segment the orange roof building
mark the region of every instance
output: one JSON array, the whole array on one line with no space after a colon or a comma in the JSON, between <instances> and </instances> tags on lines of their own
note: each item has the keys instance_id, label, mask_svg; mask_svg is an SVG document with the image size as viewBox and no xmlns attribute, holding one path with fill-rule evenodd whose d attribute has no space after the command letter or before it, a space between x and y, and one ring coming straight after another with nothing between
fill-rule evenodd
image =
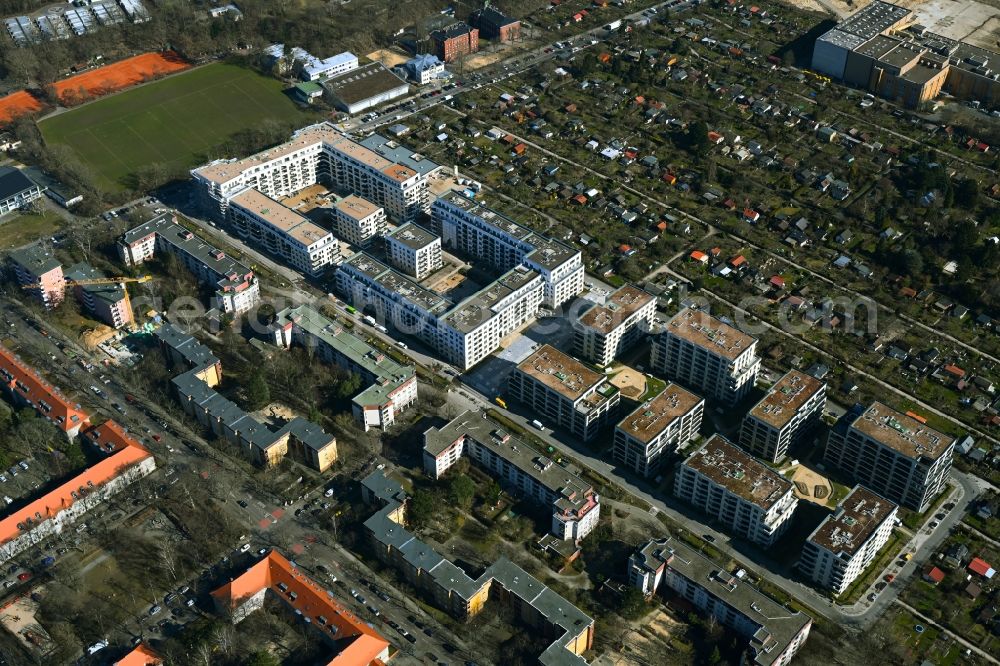
<instances>
[{"instance_id":1,"label":"orange roof building","mask_svg":"<svg viewBox=\"0 0 1000 666\"><path fill-rule=\"evenodd\" d=\"M708 262L708 255L701 251L695 250L690 253L690 260L697 262L704 264Z\"/></svg>"},{"instance_id":2,"label":"orange roof building","mask_svg":"<svg viewBox=\"0 0 1000 666\"><path fill-rule=\"evenodd\" d=\"M278 552L272 550L262 559L250 567L245 573L211 593L217 609L231 618L234 623L240 621L252 612L261 608L268 592L281 599L299 619L315 628L330 645L336 645L338 652L327 662L327 666L362 666L384 664L389 658L389 645L388 641L335 600L331 593L321 588Z\"/></svg>"},{"instance_id":3,"label":"orange roof building","mask_svg":"<svg viewBox=\"0 0 1000 666\"><path fill-rule=\"evenodd\" d=\"M152 455L127 433L121 425L109 420L100 426L87 431L85 435L106 457L45 495L9 514L0 521L0 561L5 561L52 534L57 534L88 511L155 469L155 461Z\"/></svg>"},{"instance_id":4,"label":"orange roof building","mask_svg":"<svg viewBox=\"0 0 1000 666\"><path fill-rule=\"evenodd\" d=\"M89 423L89 417L77 404L71 401L46 382L30 367L25 364L9 350L0 345L0 375L7 390L14 402L35 409L40 416L52 422L71 438L78 434L81 428Z\"/></svg>"},{"instance_id":5,"label":"orange roof building","mask_svg":"<svg viewBox=\"0 0 1000 666\"><path fill-rule=\"evenodd\" d=\"M160 666L164 661L150 648L141 642L137 647L119 660L114 662L113 666Z\"/></svg>"}]
</instances>

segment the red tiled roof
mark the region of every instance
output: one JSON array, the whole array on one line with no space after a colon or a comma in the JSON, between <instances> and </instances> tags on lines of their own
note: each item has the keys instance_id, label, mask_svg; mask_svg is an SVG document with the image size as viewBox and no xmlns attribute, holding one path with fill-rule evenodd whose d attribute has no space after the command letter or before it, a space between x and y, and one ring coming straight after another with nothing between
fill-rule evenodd
<instances>
[{"instance_id":1,"label":"red tiled roof","mask_svg":"<svg viewBox=\"0 0 1000 666\"><path fill-rule=\"evenodd\" d=\"M972 572L985 577L992 568L989 564L980 558L976 557L971 560L967 568Z\"/></svg>"},{"instance_id":2,"label":"red tiled roof","mask_svg":"<svg viewBox=\"0 0 1000 666\"><path fill-rule=\"evenodd\" d=\"M943 369L946 372L954 376L959 377L964 377L966 373L964 370L954 365L949 364L944 366Z\"/></svg>"},{"instance_id":3,"label":"red tiled roof","mask_svg":"<svg viewBox=\"0 0 1000 666\"><path fill-rule=\"evenodd\" d=\"M42 417L50 420L66 433L87 423L89 418L85 412L42 379L33 369L23 363L9 350L0 345L0 375L10 391L17 394L31 403Z\"/></svg>"},{"instance_id":4,"label":"red tiled roof","mask_svg":"<svg viewBox=\"0 0 1000 666\"><path fill-rule=\"evenodd\" d=\"M253 565L242 575L212 592L212 596L230 606L237 606L244 600L266 588L270 589L294 609L299 611L311 621L312 626L342 644L342 650L329 661L327 666L364 666L381 663L379 657L387 648L389 644L384 638L335 600L331 595L302 573L280 553L272 550L261 560ZM288 592L294 592L296 596L293 600ZM322 615L326 623L318 621ZM280 588L282 584L286 587L285 592Z\"/></svg>"},{"instance_id":5,"label":"red tiled roof","mask_svg":"<svg viewBox=\"0 0 1000 666\"><path fill-rule=\"evenodd\" d=\"M773 286L783 288L785 285L785 281L783 277L777 275L770 278L770 282Z\"/></svg>"},{"instance_id":6,"label":"red tiled roof","mask_svg":"<svg viewBox=\"0 0 1000 666\"><path fill-rule=\"evenodd\" d=\"M944 580L945 576L943 571L936 567L933 567L924 574L927 579L935 584L937 584Z\"/></svg>"},{"instance_id":7,"label":"red tiled roof","mask_svg":"<svg viewBox=\"0 0 1000 666\"><path fill-rule=\"evenodd\" d=\"M692 260L702 262L706 261L708 258L706 254L700 251L696 250L691 252L690 257Z\"/></svg>"},{"instance_id":8,"label":"red tiled roof","mask_svg":"<svg viewBox=\"0 0 1000 666\"><path fill-rule=\"evenodd\" d=\"M737 268L742 265L746 263L746 258L742 255L738 255L730 260L729 262L732 267Z\"/></svg>"},{"instance_id":9,"label":"red tiled roof","mask_svg":"<svg viewBox=\"0 0 1000 666\"><path fill-rule=\"evenodd\" d=\"M112 666L158 666L163 663L162 659L144 644L140 644L133 650L118 661Z\"/></svg>"}]
</instances>

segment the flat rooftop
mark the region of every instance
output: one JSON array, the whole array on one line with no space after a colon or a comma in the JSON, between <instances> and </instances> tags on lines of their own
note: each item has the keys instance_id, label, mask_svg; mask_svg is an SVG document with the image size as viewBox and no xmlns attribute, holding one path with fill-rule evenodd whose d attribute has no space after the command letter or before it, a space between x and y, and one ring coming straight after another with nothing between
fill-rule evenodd
<instances>
[{"instance_id":1,"label":"flat rooftop","mask_svg":"<svg viewBox=\"0 0 1000 666\"><path fill-rule=\"evenodd\" d=\"M439 164L412 150L406 146L377 133L368 136L360 140L360 144L368 148L389 160L407 167L419 174L425 176L440 168Z\"/></svg>"},{"instance_id":2,"label":"flat rooftop","mask_svg":"<svg viewBox=\"0 0 1000 666\"><path fill-rule=\"evenodd\" d=\"M383 209L382 208L362 197L353 194L336 202L334 205L335 210L347 217L356 220L363 220Z\"/></svg>"},{"instance_id":3,"label":"flat rooftop","mask_svg":"<svg viewBox=\"0 0 1000 666\"><path fill-rule=\"evenodd\" d=\"M667 429L675 420L688 414L705 401L701 397L671 382L664 390L651 400L640 406L618 423L617 428L637 440L647 444Z\"/></svg>"},{"instance_id":4,"label":"flat rooftop","mask_svg":"<svg viewBox=\"0 0 1000 666\"><path fill-rule=\"evenodd\" d=\"M553 270L560 266L574 256L580 254L579 250L555 239L545 237L537 233L533 233L525 239L527 243L533 245L535 249L526 255L525 261L547 270Z\"/></svg>"},{"instance_id":5,"label":"flat rooftop","mask_svg":"<svg viewBox=\"0 0 1000 666\"><path fill-rule=\"evenodd\" d=\"M910 458L925 458L936 461L953 443L954 439L930 427L916 419L899 412L880 402L873 402L864 412L853 421L852 426L857 431Z\"/></svg>"},{"instance_id":6,"label":"flat rooftop","mask_svg":"<svg viewBox=\"0 0 1000 666\"><path fill-rule=\"evenodd\" d=\"M666 325L666 332L675 337L685 340L694 345L705 349L711 353L732 360L737 358L756 343L756 339L727 324L705 312L691 308L686 308L675 315Z\"/></svg>"},{"instance_id":7,"label":"flat rooftop","mask_svg":"<svg viewBox=\"0 0 1000 666\"><path fill-rule=\"evenodd\" d=\"M449 300L430 290L423 287L402 273L384 264L365 252L359 252L343 263L341 267L347 267L353 269L377 284L389 292L397 294L403 299L420 307L429 313L439 315L447 310L452 305Z\"/></svg>"},{"instance_id":8,"label":"flat rooftop","mask_svg":"<svg viewBox=\"0 0 1000 666\"><path fill-rule=\"evenodd\" d=\"M812 376L797 370L791 370L772 386L766 396L762 399L750 410L749 415L774 427L780 429L789 423L795 416L798 411L806 402L820 391L824 390L826 385Z\"/></svg>"},{"instance_id":9,"label":"flat rooftop","mask_svg":"<svg viewBox=\"0 0 1000 666\"><path fill-rule=\"evenodd\" d=\"M849 34L855 35L867 40L894 27L913 13L904 7L879 0L875 0L862 9L856 12L839 23L836 29Z\"/></svg>"},{"instance_id":10,"label":"flat rooftop","mask_svg":"<svg viewBox=\"0 0 1000 666\"><path fill-rule=\"evenodd\" d=\"M609 296L603 305L593 307L585 313L580 319L581 324L602 334L606 334L619 326L635 313L654 300L652 295L632 285L624 285Z\"/></svg>"},{"instance_id":11,"label":"flat rooftop","mask_svg":"<svg viewBox=\"0 0 1000 666\"><path fill-rule=\"evenodd\" d=\"M40 276L48 272L61 267L61 263L56 259L52 253L46 250L41 244L37 243L21 249L11 251L9 255L11 259L36 276Z\"/></svg>"},{"instance_id":12,"label":"flat rooftop","mask_svg":"<svg viewBox=\"0 0 1000 666\"><path fill-rule=\"evenodd\" d=\"M114 306L125 298L124 288L119 284L102 284L82 285L82 289L94 297ZM67 269L64 275L67 280L86 280L105 279L105 275L87 263L81 262Z\"/></svg>"},{"instance_id":13,"label":"flat rooftop","mask_svg":"<svg viewBox=\"0 0 1000 666\"><path fill-rule=\"evenodd\" d=\"M305 247L309 247L331 236L331 233L308 219L255 189L247 187L230 199L230 205L236 206L245 210L262 220L275 229L279 230Z\"/></svg>"},{"instance_id":14,"label":"flat rooftop","mask_svg":"<svg viewBox=\"0 0 1000 666\"><path fill-rule=\"evenodd\" d=\"M772 469L730 442L720 435L713 435L705 444L684 461L683 465L699 473L730 492L758 506L766 511L791 490L793 484Z\"/></svg>"},{"instance_id":15,"label":"flat rooftop","mask_svg":"<svg viewBox=\"0 0 1000 666\"><path fill-rule=\"evenodd\" d=\"M855 49L857 53L876 59L880 58L900 44L901 40L897 38L884 35L877 35L867 42Z\"/></svg>"},{"instance_id":16,"label":"flat rooftop","mask_svg":"<svg viewBox=\"0 0 1000 666\"><path fill-rule=\"evenodd\" d=\"M420 250L432 244L436 241L440 242L440 238L436 235L424 228L413 223L409 222L398 227L390 233L386 235L386 242L393 241L399 244L404 245L414 250Z\"/></svg>"},{"instance_id":17,"label":"flat rooftop","mask_svg":"<svg viewBox=\"0 0 1000 666\"><path fill-rule=\"evenodd\" d=\"M442 195L439 199L463 210L479 218L488 225L508 236L523 241L533 234L531 230L508 217L492 209L480 202L465 196L458 191L452 190Z\"/></svg>"},{"instance_id":18,"label":"flat rooftop","mask_svg":"<svg viewBox=\"0 0 1000 666\"><path fill-rule=\"evenodd\" d=\"M539 274L535 271L518 266L504 274L495 281L483 289L462 301L444 316L444 322L461 333L468 333L487 321L495 314L494 309L505 299L539 278Z\"/></svg>"},{"instance_id":19,"label":"flat rooftop","mask_svg":"<svg viewBox=\"0 0 1000 666\"><path fill-rule=\"evenodd\" d=\"M606 376L587 367L581 362L547 344L541 347L517 366L518 371L539 382L569 400L575 402L602 384L606 382Z\"/></svg>"},{"instance_id":20,"label":"flat rooftop","mask_svg":"<svg viewBox=\"0 0 1000 666\"><path fill-rule=\"evenodd\" d=\"M836 554L843 553L853 556L870 538L893 512L898 508L896 504L858 484L837 507L833 514L826 517L807 540Z\"/></svg>"},{"instance_id":21,"label":"flat rooftop","mask_svg":"<svg viewBox=\"0 0 1000 666\"><path fill-rule=\"evenodd\" d=\"M372 62L326 80L321 84L333 95L344 103L350 105L364 101L401 87L408 88L408 84L393 73L379 62Z\"/></svg>"}]
</instances>

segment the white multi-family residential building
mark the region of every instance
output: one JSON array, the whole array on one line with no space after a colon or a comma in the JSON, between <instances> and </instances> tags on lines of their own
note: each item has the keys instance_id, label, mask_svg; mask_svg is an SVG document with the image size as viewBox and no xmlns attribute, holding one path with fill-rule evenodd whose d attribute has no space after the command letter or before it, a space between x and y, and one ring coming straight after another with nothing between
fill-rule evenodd
<instances>
[{"instance_id":1,"label":"white multi-family residential building","mask_svg":"<svg viewBox=\"0 0 1000 666\"><path fill-rule=\"evenodd\" d=\"M436 350L444 360L466 370L474 366L495 350L506 336L534 318L541 302L543 286L541 277L535 272L520 266L505 273L488 286L457 304L421 286L407 276L364 253L359 253L339 265L336 278L337 289L348 303L359 309L372 308L378 318L393 326L400 332L417 336Z\"/></svg>"},{"instance_id":2,"label":"white multi-family residential building","mask_svg":"<svg viewBox=\"0 0 1000 666\"><path fill-rule=\"evenodd\" d=\"M219 160L193 170L192 177L201 189L204 205L224 219L232 196L249 186L274 199L279 199L321 182L362 197L385 210L389 217L399 222L413 221L429 207L427 176L438 168L437 164L378 135L372 135L358 143L342 134L331 123L321 123L298 130L290 141L241 160Z\"/></svg>"},{"instance_id":3,"label":"white multi-family residential building","mask_svg":"<svg viewBox=\"0 0 1000 666\"><path fill-rule=\"evenodd\" d=\"M798 567L807 577L821 587L839 595L846 591L854 580L872 563L878 552L887 542L891 534L896 517L898 505L858 484L837 507L832 515L828 516L817 526L804 545Z\"/></svg>"},{"instance_id":4,"label":"white multi-family residential building","mask_svg":"<svg viewBox=\"0 0 1000 666\"><path fill-rule=\"evenodd\" d=\"M498 477L502 484L535 501L552 506L551 532L560 540L577 541L586 537L597 525L600 513L599 497L592 485L550 459L535 451L526 443L514 438L483 412L469 410L441 428L431 428L424 433L423 461L426 473L437 480L464 454L479 465Z\"/></svg>"},{"instance_id":5,"label":"white multi-family residential building","mask_svg":"<svg viewBox=\"0 0 1000 666\"><path fill-rule=\"evenodd\" d=\"M798 501L793 492L792 483L720 435L714 435L684 461L677 471L674 487L674 495L725 525L725 529L734 536L744 538L765 548L771 546L789 526Z\"/></svg>"},{"instance_id":6,"label":"white multi-family residential building","mask_svg":"<svg viewBox=\"0 0 1000 666\"><path fill-rule=\"evenodd\" d=\"M438 198L431 208L433 230L441 236L443 245L482 260L501 270L508 270L518 265L524 265L540 274L544 283L544 305L548 308L557 308L581 292L584 285L584 270L580 252L561 242L538 234L482 204L455 191L451 191Z\"/></svg>"},{"instance_id":7,"label":"white multi-family residential building","mask_svg":"<svg viewBox=\"0 0 1000 666\"><path fill-rule=\"evenodd\" d=\"M628 577L630 584L649 596L658 590L666 594L676 595L749 641L745 654L740 663L746 666L787 666L807 640L813 619L800 611L787 608L746 581L743 569L733 572L677 539L667 537L649 542L630 557Z\"/></svg>"},{"instance_id":8,"label":"white multi-family residential building","mask_svg":"<svg viewBox=\"0 0 1000 666\"><path fill-rule=\"evenodd\" d=\"M742 447L758 457L776 463L786 456L790 446L800 441L819 420L826 402L826 385L812 376L797 370L791 370L772 386L767 395L750 410L743 420L739 442Z\"/></svg>"},{"instance_id":9,"label":"white multi-family residential building","mask_svg":"<svg viewBox=\"0 0 1000 666\"><path fill-rule=\"evenodd\" d=\"M401 365L388 356L336 322L327 318L308 305L303 305L278 312L271 328L277 345L287 348L294 343L310 349L323 361L337 365L360 376L363 385L369 386L352 399L352 410L356 421L367 431L371 428L387 429L395 423L397 415L416 401L418 385L414 367Z\"/></svg>"},{"instance_id":10,"label":"white multi-family residential building","mask_svg":"<svg viewBox=\"0 0 1000 666\"><path fill-rule=\"evenodd\" d=\"M508 378L508 385L510 397L528 406L538 418L566 429L584 441L592 440L615 416L621 399L620 390L609 382L606 375L593 371L574 358L546 344L541 347L518 365Z\"/></svg>"},{"instance_id":11,"label":"white multi-family residential building","mask_svg":"<svg viewBox=\"0 0 1000 666\"><path fill-rule=\"evenodd\" d=\"M587 310L579 319L574 331L574 342L576 351L579 356L602 366L608 365L625 350L633 346L650 331L655 311L655 298L649 293L630 285L624 285L609 296L604 303Z\"/></svg>"},{"instance_id":12,"label":"white multi-family residential building","mask_svg":"<svg viewBox=\"0 0 1000 666\"><path fill-rule=\"evenodd\" d=\"M664 390L652 399L641 405L619 423L615 429L613 454L616 461L647 477L652 476L658 472L665 457L675 452L686 443L698 435L704 411L704 399L675 384L668 384Z\"/></svg>"},{"instance_id":13,"label":"white multi-family residential building","mask_svg":"<svg viewBox=\"0 0 1000 666\"><path fill-rule=\"evenodd\" d=\"M231 197L228 209L228 221L240 237L254 246L281 258L290 265L311 276L318 276L340 261L339 245L331 233L294 211L254 189L247 188Z\"/></svg>"},{"instance_id":14,"label":"white multi-family residential building","mask_svg":"<svg viewBox=\"0 0 1000 666\"><path fill-rule=\"evenodd\" d=\"M420 280L442 267L442 260L441 239L424 228L412 223L407 223L400 226L385 236L386 249L391 265Z\"/></svg>"},{"instance_id":15,"label":"white multi-family residential building","mask_svg":"<svg viewBox=\"0 0 1000 666\"><path fill-rule=\"evenodd\" d=\"M840 470L856 482L897 503L918 512L922 512L929 506L936 495L943 490L951 468L955 445L954 439L930 427L918 415L901 413L879 402L873 402L868 408L848 411L829 432L824 459L826 466Z\"/></svg>"},{"instance_id":16,"label":"white multi-family residential building","mask_svg":"<svg viewBox=\"0 0 1000 666\"><path fill-rule=\"evenodd\" d=\"M372 240L384 236L386 229L386 215L384 209L359 196L352 195L339 200L333 207L333 223L335 232L339 237L356 246L363 247L368 245Z\"/></svg>"},{"instance_id":17,"label":"white multi-family residential building","mask_svg":"<svg viewBox=\"0 0 1000 666\"><path fill-rule=\"evenodd\" d=\"M189 230L181 226L172 214L167 213L159 216L125 233L117 244L119 254L127 266L139 265L153 258L156 252L165 252L173 255L202 283L215 287L213 306L226 313L242 314L257 305L260 298L259 281L252 270L228 256L222 251L208 244Z\"/></svg>"},{"instance_id":18,"label":"white multi-family residential building","mask_svg":"<svg viewBox=\"0 0 1000 666\"><path fill-rule=\"evenodd\" d=\"M756 354L756 339L704 312L686 307L672 318L661 333L654 337L651 349L651 366L654 371L697 390L703 394L732 404L744 397L753 386L760 366L760 360Z\"/></svg>"}]
</instances>

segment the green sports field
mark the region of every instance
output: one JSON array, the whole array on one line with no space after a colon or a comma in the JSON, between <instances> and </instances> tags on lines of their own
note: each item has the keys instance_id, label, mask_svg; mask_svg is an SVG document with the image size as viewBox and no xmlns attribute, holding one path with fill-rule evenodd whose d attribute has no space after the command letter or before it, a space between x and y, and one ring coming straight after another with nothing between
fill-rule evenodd
<instances>
[{"instance_id":1,"label":"green sports field","mask_svg":"<svg viewBox=\"0 0 1000 666\"><path fill-rule=\"evenodd\" d=\"M82 162L93 170L96 180L111 191L120 191L132 185L132 174L151 169L150 165L157 164L157 173L173 174L206 161L210 152L236 133L251 128L268 119L284 123L300 121L304 124L314 119L316 115L302 110L282 92L282 83L241 67L219 63L205 66L127 91L44 120L38 125L48 145L64 144L73 150Z\"/></svg>"}]
</instances>

